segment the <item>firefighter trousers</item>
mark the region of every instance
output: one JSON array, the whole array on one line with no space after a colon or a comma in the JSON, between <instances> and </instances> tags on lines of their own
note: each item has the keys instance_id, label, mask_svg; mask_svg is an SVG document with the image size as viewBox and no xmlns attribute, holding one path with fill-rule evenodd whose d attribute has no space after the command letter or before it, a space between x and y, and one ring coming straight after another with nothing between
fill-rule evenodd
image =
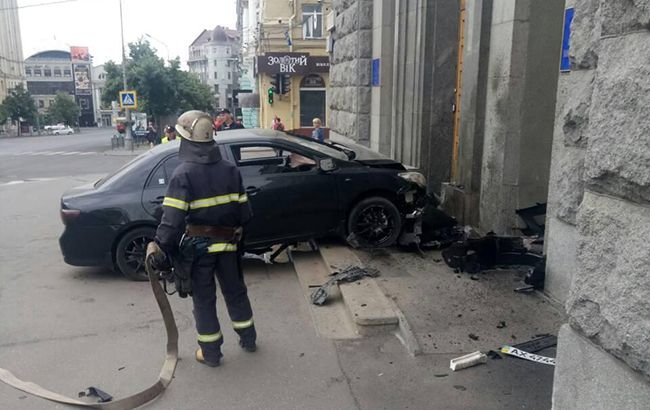
<instances>
[{"instance_id":1,"label":"firefighter trousers","mask_svg":"<svg viewBox=\"0 0 650 410\"><path fill-rule=\"evenodd\" d=\"M201 347L206 360L215 361L221 357L221 346L223 342L223 337L216 309L216 287L215 276L219 283L233 327L240 337L240 343L244 346L250 346L255 344L256 332L253 321L251 305L249 300L241 266L241 256L238 251L209 253L200 257L192 264L192 285L194 313L198 335L198 342Z\"/></svg>"}]
</instances>

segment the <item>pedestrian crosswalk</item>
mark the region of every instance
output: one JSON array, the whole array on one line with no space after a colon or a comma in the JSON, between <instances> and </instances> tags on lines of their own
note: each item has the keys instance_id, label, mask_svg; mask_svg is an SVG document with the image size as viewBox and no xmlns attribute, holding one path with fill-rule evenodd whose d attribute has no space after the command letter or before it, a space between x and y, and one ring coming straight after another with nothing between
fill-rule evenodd
<instances>
[{"instance_id":1,"label":"pedestrian crosswalk","mask_svg":"<svg viewBox=\"0 0 650 410\"><path fill-rule=\"evenodd\" d=\"M99 152L94 152L72 151L28 151L24 152L0 152L0 156L82 156L99 155Z\"/></svg>"}]
</instances>

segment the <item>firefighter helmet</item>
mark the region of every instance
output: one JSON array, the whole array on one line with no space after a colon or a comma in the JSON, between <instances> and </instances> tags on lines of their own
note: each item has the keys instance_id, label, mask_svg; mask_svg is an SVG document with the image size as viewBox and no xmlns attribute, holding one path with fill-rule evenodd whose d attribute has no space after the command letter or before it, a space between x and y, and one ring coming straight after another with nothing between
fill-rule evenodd
<instances>
[{"instance_id":1,"label":"firefighter helmet","mask_svg":"<svg viewBox=\"0 0 650 410\"><path fill-rule=\"evenodd\" d=\"M181 137L190 141L204 143L214 141L213 136L213 125L211 116L204 112L196 110L192 110L184 113L178 118L175 128Z\"/></svg>"}]
</instances>

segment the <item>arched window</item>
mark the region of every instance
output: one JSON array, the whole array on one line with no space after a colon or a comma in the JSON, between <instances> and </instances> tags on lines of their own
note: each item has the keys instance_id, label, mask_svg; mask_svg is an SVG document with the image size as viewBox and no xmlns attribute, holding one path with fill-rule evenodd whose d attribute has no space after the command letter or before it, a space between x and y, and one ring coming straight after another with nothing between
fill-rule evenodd
<instances>
[{"instance_id":1,"label":"arched window","mask_svg":"<svg viewBox=\"0 0 650 410\"><path fill-rule=\"evenodd\" d=\"M300 88L325 88L325 83L322 77L316 74L311 74L306 76L302 79L300 84Z\"/></svg>"}]
</instances>

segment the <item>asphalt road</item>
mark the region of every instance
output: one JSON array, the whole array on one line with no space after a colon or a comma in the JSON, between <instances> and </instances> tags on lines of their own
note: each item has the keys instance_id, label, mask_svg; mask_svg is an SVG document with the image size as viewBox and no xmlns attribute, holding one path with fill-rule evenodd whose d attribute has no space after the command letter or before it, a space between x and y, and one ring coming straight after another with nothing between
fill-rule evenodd
<instances>
[{"instance_id":1,"label":"asphalt road","mask_svg":"<svg viewBox=\"0 0 650 410\"><path fill-rule=\"evenodd\" d=\"M122 152L115 152L111 150L110 140L114 130L106 128L83 128L80 133L56 136L52 135L14 138L0 138L0 183L4 183L37 178L48 178L66 176L72 176L95 173L104 174L114 169L116 165L122 164L129 156L121 156Z\"/></svg>"}]
</instances>

